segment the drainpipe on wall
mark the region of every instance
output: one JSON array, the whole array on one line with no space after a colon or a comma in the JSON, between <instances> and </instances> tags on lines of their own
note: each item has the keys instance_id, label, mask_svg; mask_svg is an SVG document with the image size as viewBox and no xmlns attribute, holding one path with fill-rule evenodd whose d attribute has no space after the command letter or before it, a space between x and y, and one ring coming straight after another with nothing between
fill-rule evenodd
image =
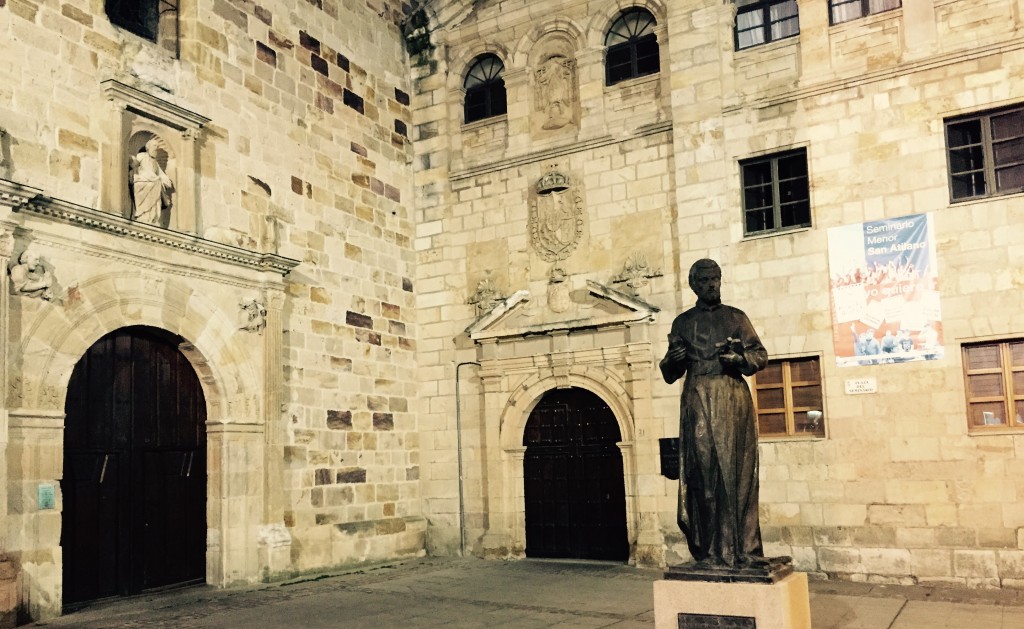
<instances>
[{"instance_id":1,"label":"drainpipe on wall","mask_svg":"<svg viewBox=\"0 0 1024 629\"><path fill-rule=\"evenodd\" d=\"M480 363L473 361L468 361L456 364L456 380L455 384L456 400L456 422L457 444L458 483L459 505L460 556L462 558L465 554L465 518L464 495L463 464L462 434L461 421L461 411L460 370L463 366L472 365L480 366Z\"/></svg>"}]
</instances>

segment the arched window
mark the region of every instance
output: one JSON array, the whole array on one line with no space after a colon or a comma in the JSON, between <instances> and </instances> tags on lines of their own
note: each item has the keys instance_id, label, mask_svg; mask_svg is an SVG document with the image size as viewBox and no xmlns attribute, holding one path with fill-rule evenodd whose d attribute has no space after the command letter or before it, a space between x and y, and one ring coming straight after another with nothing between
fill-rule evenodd
<instances>
[{"instance_id":1,"label":"arched window","mask_svg":"<svg viewBox=\"0 0 1024 629\"><path fill-rule=\"evenodd\" d=\"M635 7L624 11L612 25L605 38L606 54L606 84L610 85L629 79L656 73L660 70L659 51L655 31L656 21L653 15L645 9Z\"/></svg>"},{"instance_id":2,"label":"arched window","mask_svg":"<svg viewBox=\"0 0 1024 629\"><path fill-rule=\"evenodd\" d=\"M504 68L502 61L496 56L492 54L485 54L476 58L467 73L464 84L465 92L464 115L464 122L468 123L507 113L507 104L505 84L502 76Z\"/></svg>"}]
</instances>

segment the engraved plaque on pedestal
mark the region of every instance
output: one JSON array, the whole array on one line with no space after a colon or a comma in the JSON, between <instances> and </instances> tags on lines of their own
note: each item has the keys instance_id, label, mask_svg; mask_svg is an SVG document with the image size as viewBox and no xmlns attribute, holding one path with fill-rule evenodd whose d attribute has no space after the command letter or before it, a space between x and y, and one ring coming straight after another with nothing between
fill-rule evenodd
<instances>
[{"instance_id":1,"label":"engraved plaque on pedestal","mask_svg":"<svg viewBox=\"0 0 1024 629\"><path fill-rule=\"evenodd\" d=\"M724 615L694 614L692 613L678 613L678 629L756 629L756 620L752 617Z\"/></svg>"}]
</instances>

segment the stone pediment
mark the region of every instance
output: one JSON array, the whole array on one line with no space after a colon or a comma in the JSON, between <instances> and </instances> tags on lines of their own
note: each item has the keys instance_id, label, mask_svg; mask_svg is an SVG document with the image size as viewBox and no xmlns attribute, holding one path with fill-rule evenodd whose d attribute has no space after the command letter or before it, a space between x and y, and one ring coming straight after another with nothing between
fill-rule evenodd
<instances>
[{"instance_id":1,"label":"stone pediment","mask_svg":"<svg viewBox=\"0 0 1024 629\"><path fill-rule=\"evenodd\" d=\"M465 331L475 341L506 339L535 335L550 334L560 331L607 328L642 322L653 323L660 309L636 297L592 281L587 281L586 289L572 293L573 307L568 312L556 313L537 305L532 299L529 291L521 290L501 301L471 324Z\"/></svg>"}]
</instances>

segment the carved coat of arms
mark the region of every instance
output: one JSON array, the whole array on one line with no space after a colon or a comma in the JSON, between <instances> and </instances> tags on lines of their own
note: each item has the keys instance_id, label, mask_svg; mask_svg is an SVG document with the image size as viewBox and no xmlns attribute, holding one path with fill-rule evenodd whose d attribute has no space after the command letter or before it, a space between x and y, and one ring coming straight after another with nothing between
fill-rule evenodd
<instances>
[{"instance_id":1,"label":"carved coat of arms","mask_svg":"<svg viewBox=\"0 0 1024 629\"><path fill-rule=\"evenodd\" d=\"M536 198L530 209L529 225L532 244L543 259L549 262L556 262L568 258L578 245L583 233L583 216L582 199L573 188L568 177L553 170L540 179L536 186Z\"/></svg>"}]
</instances>

